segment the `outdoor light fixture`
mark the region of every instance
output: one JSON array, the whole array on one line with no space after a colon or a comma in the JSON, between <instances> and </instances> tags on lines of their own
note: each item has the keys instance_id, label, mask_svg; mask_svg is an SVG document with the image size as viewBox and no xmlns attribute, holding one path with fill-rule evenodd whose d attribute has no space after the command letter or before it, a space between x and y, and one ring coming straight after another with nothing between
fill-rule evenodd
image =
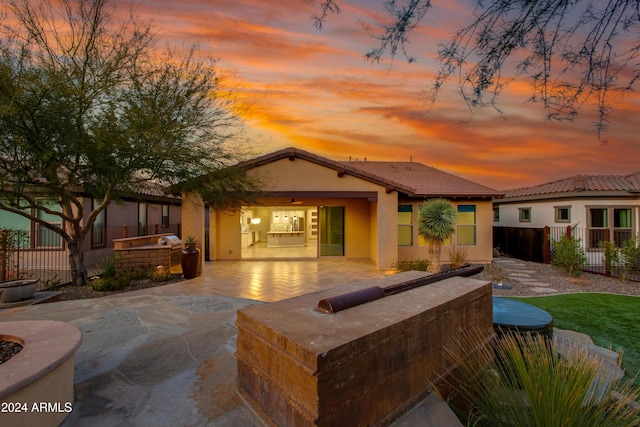
<instances>
[{"instance_id":1,"label":"outdoor light fixture","mask_svg":"<svg viewBox=\"0 0 640 427\"><path fill-rule=\"evenodd\" d=\"M251 221L252 224L260 224L261 222L261 218L252 218Z\"/></svg>"}]
</instances>

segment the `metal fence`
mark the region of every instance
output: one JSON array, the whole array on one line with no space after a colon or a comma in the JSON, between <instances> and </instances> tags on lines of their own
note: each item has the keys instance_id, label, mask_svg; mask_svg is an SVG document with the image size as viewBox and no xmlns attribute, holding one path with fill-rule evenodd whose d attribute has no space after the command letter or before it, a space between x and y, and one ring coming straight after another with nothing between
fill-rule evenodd
<instances>
[{"instance_id":1,"label":"metal fence","mask_svg":"<svg viewBox=\"0 0 640 427\"><path fill-rule=\"evenodd\" d=\"M37 228L33 231L0 229L0 282L24 278L36 278L40 280L40 290L55 284L63 284L70 283L72 279L69 257L69 251L59 235L45 228ZM99 230L93 230L93 235L88 235L84 240L82 250L85 264L89 276L94 276L101 272L104 261L114 254L114 239L146 235L170 233L181 237L181 223L166 226L158 225L152 225L144 229L124 226L114 227L105 227Z\"/></svg>"}]
</instances>

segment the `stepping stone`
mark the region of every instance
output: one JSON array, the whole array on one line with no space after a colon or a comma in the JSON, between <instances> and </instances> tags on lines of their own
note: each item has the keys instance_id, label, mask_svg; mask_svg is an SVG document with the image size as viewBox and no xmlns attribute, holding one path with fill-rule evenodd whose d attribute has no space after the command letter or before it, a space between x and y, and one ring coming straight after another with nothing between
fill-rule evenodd
<instances>
[{"instance_id":1,"label":"stepping stone","mask_svg":"<svg viewBox=\"0 0 640 427\"><path fill-rule=\"evenodd\" d=\"M535 274L536 272L532 270L511 270L515 273L522 274Z\"/></svg>"},{"instance_id":2,"label":"stepping stone","mask_svg":"<svg viewBox=\"0 0 640 427\"><path fill-rule=\"evenodd\" d=\"M530 275L526 273L514 272L512 272L508 274L510 275L508 276L513 277L530 277Z\"/></svg>"},{"instance_id":3,"label":"stepping stone","mask_svg":"<svg viewBox=\"0 0 640 427\"><path fill-rule=\"evenodd\" d=\"M539 287L535 287L531 289L533 292L542 293L557 293L558 291L554 289L548 288Z\"/></svg>"},{"instance_id":4,"label":"stepping stone","mask_svg":"<svg viewBox=\"0 0 640 427\"><path fill-rule=\"evenodd\" d=\"M558 340L560 342L582 344L588 344L593 345L594 343L592 339L589 335L584 333L571 330L567 330L556 328L554 328L554 335Z\"/></svg>"},{"instance_id":5,"label":"stepping stone","mask_svg":"<svg viewBox=\"0 0 640 427\"><path fill-rule=\"evenodd\" d=\"M550 287L550 284L542 282L534 281L527 281L522 283L531 286L547 288Z\"/></svg>"},{"instance_id":6,"label":"stepping stone","mask_svg":"<svg viewBox=\"0 0 640 427\"><path fill-rule=\"evenodd\" d=\"M521 282L529 282L536 281L536 279L532 278L529 276L509 276L510 279L513 280Z\"/></svg>"}]
</instances>

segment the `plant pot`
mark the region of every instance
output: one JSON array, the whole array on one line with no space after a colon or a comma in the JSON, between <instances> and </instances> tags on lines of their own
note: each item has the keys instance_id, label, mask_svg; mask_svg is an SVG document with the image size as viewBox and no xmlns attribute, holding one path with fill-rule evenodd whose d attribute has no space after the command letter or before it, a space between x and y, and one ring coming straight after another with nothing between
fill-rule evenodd
<instances>
[{"instance_id":1,"label":"plant pot","mask_svg":"<svg viewBox=\"0 0 640 427\"><path fill-rule=\"evenodd\" d=\"M0 302L6 303L19 301L32 298L37 290L39 279L22 279L20 280L14 280L0 283Z\"/></svg>"},{"instance_id":2,"label":"plant pot","mask_svg":"<svg viewBox=\"0 0 640 427\"><path fill-rule=\"evenodd\" d=\"M182 255L181 262L183 274L185 279L190 279L194 278L198 276L198 270L200 255L200 250L194 245L187 245L181 250Z\"/></svg>"}]
</instances>

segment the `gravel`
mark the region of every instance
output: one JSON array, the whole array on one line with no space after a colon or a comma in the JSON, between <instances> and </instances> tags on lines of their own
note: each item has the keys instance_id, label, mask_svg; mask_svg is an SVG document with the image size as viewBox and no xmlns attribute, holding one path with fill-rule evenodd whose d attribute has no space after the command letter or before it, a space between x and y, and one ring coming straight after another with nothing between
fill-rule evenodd
<instances>
[{"instance_id":1,"label":"gravel","mask_svg":"<svg viewBox=\"0 0 640 427\"><path fill-rule=\"evenodd\" d=\"M578 293L582 292L601 293L610 293L624 295L640 296L640 283L631 281L621 282L618 278L585 272L580 277L574 278L558 268L551 265L501 257L496 259L491 265L485 266L484 271L473 277L498 283L502 280L503 285L511 286L511 289L492 289L495 296L533 296L550 295L562 293ZM518 271L527 271L526 275L535 281L529 283L517 280L517 276L512 275Z\"/></svg>"}]
</instances>

